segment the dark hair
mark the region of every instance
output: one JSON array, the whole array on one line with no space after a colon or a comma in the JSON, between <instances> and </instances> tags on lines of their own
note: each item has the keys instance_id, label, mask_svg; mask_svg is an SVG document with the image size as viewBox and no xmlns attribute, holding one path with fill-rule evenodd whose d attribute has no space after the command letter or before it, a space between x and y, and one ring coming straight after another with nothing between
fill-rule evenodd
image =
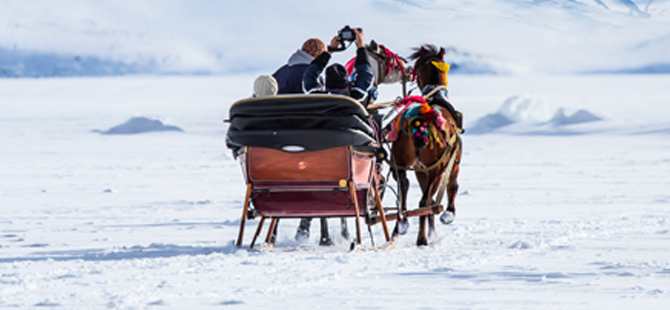
<instances>
[{"instance_id":1,"label":"dark hair","mask_svg":"<svg viewBox=\"0 0 670 310\"><path fill-rule=\"evenodd\" d=\"M326 89L343 89L347 88L348 76L347 70L340 64L333 64L326 69Z\"/></svg>"}]
</instances>

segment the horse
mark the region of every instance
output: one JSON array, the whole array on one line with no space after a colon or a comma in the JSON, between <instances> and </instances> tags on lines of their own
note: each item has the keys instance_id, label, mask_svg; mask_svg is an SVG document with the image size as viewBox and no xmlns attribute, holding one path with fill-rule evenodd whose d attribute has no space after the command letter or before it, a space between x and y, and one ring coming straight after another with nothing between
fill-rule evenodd
<instances>
[{"instance_id":1,"label":"horse","mask_svg":"<svg viewBox=\"0 0 670 310\"><path fill-rule=\"evenodd\" d=\"M401 201L399 215L394 231L394 235L406 233L408 227L407 216L400 216L407 213L407 194L409 187L407 171L414 170L422 192L422 196L419 202L419 209L433 209L433 211L420 213L418 238L416 242L418 246L427 245L426 228L426 220L428 220L428 235L432 236L435 232L434 215L442 208L439 204L446 186L448 206L439 219L444 224L450 224L455 219L455 198L458 188L457 178L461 156L461 143L458 134L457 117L452 114L457 114L446 98L446 90L448 65L444 63L444 48L437 49L434 45L427 44L415 49L409 58L414 61L414 73L417 85L422 91L423 96L405 97L407 107L396 120L397 136L391 147L393 169L398 170L394 176L399 185ZM403 119L412 107L426 113L417 112L412 119ZM439 117L443 118L440 125ZM433 199L437 192L437 199Z\"/></svg>"}]
</instances>

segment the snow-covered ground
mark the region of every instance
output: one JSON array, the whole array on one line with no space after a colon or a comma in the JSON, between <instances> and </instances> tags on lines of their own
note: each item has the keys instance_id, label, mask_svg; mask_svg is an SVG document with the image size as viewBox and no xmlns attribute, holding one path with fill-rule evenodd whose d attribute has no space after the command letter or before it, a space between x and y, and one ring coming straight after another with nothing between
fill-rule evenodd
<instances>
[{"instance_id":1,"label":"snow-covered ground","mask_svg":"<svg viewBox=\"0 0 670 310\"><path fill-rule=\"evenodd\" d=\"M670 75L585 75L453 76L450 80L450 97L465 116L466 129L456 220L451 226L438 226L438 236L426 247L415 247L416 219L394 249L384 252L348 252L348 243L339 238L335 247L319 247L315 237L300 245L293 240L297 220L282 221L276 250L257 252L234 248L245 190L240 168L223 144L228 107L236 100L250 95L254 74L212 77L143 77L0 80L0 308L111 309L264 309L449 309L604 309L666 309L670 301L670 214ZM155 131L135 134L101 134L135 117L161 121L150 126ZM560 108L566 120L579 110L602 119L588 122L552 121ZM484 127L478 122L490 116L507 117L507 124ZM397 86L381 88L382 100L398 96ZM409 202L416 205L420 190L413 184ZM257 221L248 222L246 244ZM381 241L380 227L374 226L375 241ZM184 131L159 131L176 126ZM386 204L394 203L388 194Z\"/></svg>"}]
</instances>

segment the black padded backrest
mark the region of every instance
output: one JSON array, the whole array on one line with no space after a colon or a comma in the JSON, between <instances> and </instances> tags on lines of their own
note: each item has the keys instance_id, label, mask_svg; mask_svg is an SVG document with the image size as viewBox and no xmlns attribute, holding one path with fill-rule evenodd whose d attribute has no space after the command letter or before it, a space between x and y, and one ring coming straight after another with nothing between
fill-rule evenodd
<instances>
[{"instance_id":1,"label":"black padded backrest","mask_svg":"<svg viewBox=\"0 0 670 310\"><path fill-rule=\"evenodd\" d=\"M311 130L316 129L339 130L347 130L351 129L358 130L374 138L375 134L369 123L367 112L361 104L348 97L333 95L287 95L243 100L236 103L230 108L230 131L276 130Z\"/></svg>"},{"instance_id":2,"label":"black padded backrest","mask_svg":"<svg viewBox=\"0 0 670 310\"><path fill-rule=\"evenodd\" d=\"M316 129L312 130L293 130L271 131L260 130L250 131L228 131L226 138L226 143L228 147L235 150L245 146L271 148L281 150L286 146L298 147L308 151L316 151L335 147L350 146L357 148L375 143L373 139L357 130L337 130Z\"/></svg>"},{"instance_id":3,"label":"black padded backrest","mask_svg":"<svg viewBox=\"0 0 670 310\"><path fill-rule=\"evenodd\" d=\"M297 130L301 129L306 130L324 129L339 130L354 129L359 131L372 137L375 135L371 126L365 121L356 116L318 116L296 115L290 116L265 116L259 117L237 116L231 121L230 130L237 131L276 130L274 131L289 130Z\"/></svg>"},{"instance_id":4,"label":"black padded backrest","mask_svg":"<svg viewBox=\"0 0 670 310\"><path fill-rule=\"evenodd\" d=\"M360 103L348 97L336 95L313 95L283 95L242 100L235 103L230 109L230 124L226 141L229 148L238 149L243 146L254 146L281 149L285 146L298 146L311 151L342 146L354 146L358 147L368 145L375 142L375 132L368 122L368 113Z\"/></svg>"},{"instance_id":5,"label":"black padded backrest","mask_svg":"<svg viewBox=\"0 0 670 310\"><path fill-rule=\"evenodd\" d=\"M258 116L288 116L292 115L333 116L339 116L346 115L357 116L363 119L367 119L368 114L365 108L358 102L348 97L336 95L319 95L312 94L308 95L282 95L267 97L247 99L239 101L231 106L229 116L231 120L238 116L245 116L249 117Z\"/></svg>"}]
</instances>

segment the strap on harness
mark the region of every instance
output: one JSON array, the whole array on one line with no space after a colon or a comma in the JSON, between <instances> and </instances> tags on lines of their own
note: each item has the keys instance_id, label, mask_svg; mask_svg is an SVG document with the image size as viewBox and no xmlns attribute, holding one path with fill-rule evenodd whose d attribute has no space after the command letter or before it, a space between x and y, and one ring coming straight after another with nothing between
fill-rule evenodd
<instances>
[{"instance_id":1,"label":"strap on harness","mask_svg":"<svg viewBox=\"0 0 670 310\"><path fill-rule=\"evenodd\" d=\"M432 170L436 168L446 160L449 155L455 153L457 148L454 146L457 141L461 141L459 135L456 133L450 137L447 142L447 146L444 152L440 158L436 162L429 166L424 168L416 168L411 166L407 167L398 166L394 163L386 159L386 163L393 168L399 170L410 171L423 172L427 172Z\"/></svg>"}]
</instances>

